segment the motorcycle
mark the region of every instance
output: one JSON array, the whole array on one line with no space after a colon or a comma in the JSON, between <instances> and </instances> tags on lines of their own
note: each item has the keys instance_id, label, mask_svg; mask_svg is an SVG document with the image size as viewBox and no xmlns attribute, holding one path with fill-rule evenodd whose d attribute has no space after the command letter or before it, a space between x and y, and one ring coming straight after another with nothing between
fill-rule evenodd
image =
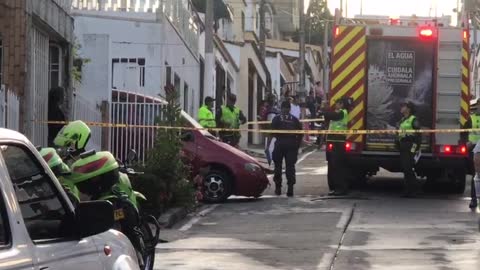
<instances>
[{"instance_id":1,"label":"motorcycle","mask_svg":"<svg viewBox=\"0 0 480 270\"><path fill-rule=\"evenodd\" d=\"M72 172L70 179L78 188L82 193L90 196L90 200L105 200L111 202L114 208L115 229L119 230L128 237L137 252L137 255L141 269L149 270L153 269L155 256L155 248L159 240L160 227L155 217L142 214L140 208L138 200L147 200L143 195L133 190L128 176L139 174L122 162L117 161L110 152L98 152L92 150L87 152L80 154L79 159L73 163L71 168ZM150 223L155 227L155 233L152 233ZM133 152L130 156L136 155Z\"/></svg>"},{"instance_id":2,"label":"motorcycle","mask_svg":"<svg viewBox=\"0 0 480 270\"><path fill-rule=\"evenodd\" d=\"M142 214L139 202L147 200L144 195L133 190L129 177L140 174L127 166L137 159L136 151L130 150L125 161L123 162L114 158L110 152L84 151L91 136L91 130L83 121L77 120L65 125L57 135L54 142L62 159L70 166L71 170L68 180L76 186L83 196L87 196L89 200L106 200L112 203L114 207L115 228L127 236L136 250L141 270L153 270L155 255L155 247L159 241L160 227L155 217ZM150 225L154 227L153 231Z\"/></svg>"},{"instance_id":3,"label":"motorcycle","mask_svg":"<svg viewBox=\"0 0 480 270\"><path fill-rule=\"evenodd\" d=\"M61 184L69 199L74 206L78 205L80 201L80 194L77 188L68 178L71 173L70 169L63 161L60 157L57 152L54 148L47 148L37 147L37 149L52 171L56 176Z\"/></svg>"}]
</instances>

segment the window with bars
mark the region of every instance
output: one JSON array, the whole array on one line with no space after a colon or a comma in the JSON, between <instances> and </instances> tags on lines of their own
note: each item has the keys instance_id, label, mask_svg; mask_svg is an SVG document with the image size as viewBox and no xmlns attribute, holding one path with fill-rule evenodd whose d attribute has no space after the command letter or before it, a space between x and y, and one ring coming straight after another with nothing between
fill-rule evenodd
<instances>
[{"instance_id":1,"label":"window with bars","mask_svg":"<svg viewBox=\"0 0 480 270\"><path fill-rule=\"evenodd\" d=\"M49 52L50 58L49 73L50 71L49 89L62 86L62 49L60 46L56 45L50 45Z\"/></svg>"}]
</instances>

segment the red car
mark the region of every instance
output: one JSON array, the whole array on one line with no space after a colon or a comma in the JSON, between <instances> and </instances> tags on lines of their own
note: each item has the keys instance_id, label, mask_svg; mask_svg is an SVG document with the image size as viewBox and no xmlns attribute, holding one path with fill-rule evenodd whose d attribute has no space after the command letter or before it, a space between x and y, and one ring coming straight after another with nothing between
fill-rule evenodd
<instances>
[{"instance_id":1,"label":"red car","mask_svg":"<svg viewBox=\"0 0 480 270\"><path fill-rule=\"evenodd\" d=\"M182 136L183 144L182 154L188 161L192 167L192 175L194 176L200 173L201 168L209 168L204 177L203 196L204 201L213 203L222 202L232 195L237 195L251 197L259 197L270 183L263 168L256 159L233 147L218 140L206 130L195 130L191 131L184 131ZM192 127L202 128L191 116L182 111L182 117L189 122Z\"/></svg>"}]
</instances>

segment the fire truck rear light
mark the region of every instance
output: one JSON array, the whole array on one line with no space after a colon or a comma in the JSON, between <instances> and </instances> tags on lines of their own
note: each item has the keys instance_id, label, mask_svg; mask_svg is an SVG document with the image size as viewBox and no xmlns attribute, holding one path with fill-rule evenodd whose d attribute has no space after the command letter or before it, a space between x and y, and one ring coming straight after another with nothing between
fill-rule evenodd
<instances>
[{"instance_id":1,"label":"fire truck rear light","mask_svg":"<svg viewBox=\"0 0 480 270\"><path fill-rule=\"evenodd\" d=\"M330 152L333 151L333 144L329 143L327 146L327 150Z\"/></svg>"},{"instance_id":2,"label":"fire truck rear light","mask_svg":"<svg viewBox=\"0 0 480 270\"><path fill-rule=\"evenodd\" d=\"M390 18L390 25L400 25L400 19L396 18Z\"/></svg>"},{"instance_id":3,"label":"fire truck rear light","mask_svg":"<svg viewBox=\"0 0 480 270\"><path fill-rule=\"evenodd\" d=\"M434 33L432 29L421 29L420 32L420 36L423 37L424 37L428 38L433 36L433 32Z\"/></svg>"},{"instance_id":4,"label":"fire truck rear light","mask_svg":"<svg viewBox=\"0 0 480 270\"><path fill-rule=\"evenodd\" d=\"M467 154L467 150L468 151L466 146L461 146L458 148L458 152L461 154Z\"/></svg>"},{"instance_id":5,"label":"fire truck rear light","mask_svg":"<svg viewBox=\"0 0 480 270\"><path fill-rule=\"evenodd\" d=\"M335 37L338 37L340 33L340 31L339 27L336 27L335 30Z\"/></svg>"},{"instance_id":6,"label":"fire truck rear light","mask_svg":"<svg viewBox=\"0 0 480 270\"><path fill-rule=\"evenodd\" d=\"M357 144L355 143L350 142L346 142L345 145L345 149L347 152L351 151L355 151L357 148Z\"/></svg>"},{"instance_id":7,"label":"fire truck rear light","mask_svg":"<svg viewBox=\"0 0 480 270\"><path fill-rule=\"evenodd\" d=\"M463 32L463 37L466 41L468 38L468 32L469 31L465 30Z\"/></svg>"},{"instance_id":8,"label":"fire truck rear light","mask_svg":"<svg viewBox=\"0 0 480 270\"><path fill-rule=\"evenodd\" d=\"M351 143L347 142L345 144L345 150L348 152L352 150L352 146Z\"/></svg>"},{"instance_id":9,"label":"fire truck rear light","mask_svg":"<svg viewBox=\"0 0 480 270\"><path fill-rule=\"evenodd\" d=\"M446 145L440 148L443 150L440 152L448 154L452 153L452 146Z\"/></svg>"}]
</instances>

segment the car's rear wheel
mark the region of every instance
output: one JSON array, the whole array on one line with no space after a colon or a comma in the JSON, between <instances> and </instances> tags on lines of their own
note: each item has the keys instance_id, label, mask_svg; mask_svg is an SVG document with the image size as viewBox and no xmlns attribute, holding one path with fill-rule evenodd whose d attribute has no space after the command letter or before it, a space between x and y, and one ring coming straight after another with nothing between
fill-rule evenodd
<instances>
[{"instance_id":1,"label":"car's rear wheel","mask_svg":"<svg viewBox=\"0 0 480 270\"><path fill-rule=\"evenodd\" d=\"M226 173L222 171L218 170L212 170L205 176L203 184L204 185L203 194L203 198L205 202L212 203L217 203L224 202L232 193L233 186L233 182L230 176Z\"/></svg>"}]
</instances>

